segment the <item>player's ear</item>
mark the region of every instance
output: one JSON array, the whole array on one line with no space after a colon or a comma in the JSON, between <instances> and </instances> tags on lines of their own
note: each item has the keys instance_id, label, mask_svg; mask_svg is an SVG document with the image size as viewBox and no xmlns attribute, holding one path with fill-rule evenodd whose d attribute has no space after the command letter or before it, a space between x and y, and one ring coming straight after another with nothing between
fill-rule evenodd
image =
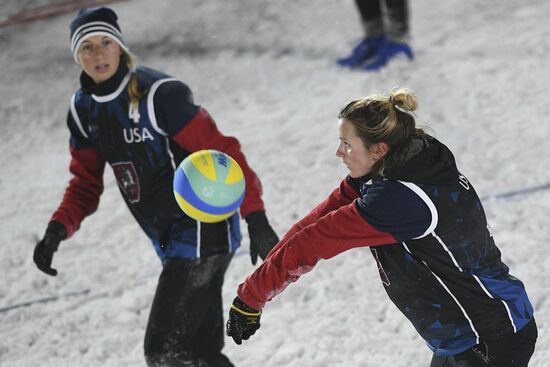
<instances>
[{"instance_id":1,"label":"player's ear","mask_svg":"<svg viewBox=\"0 0 550 367\"><path fill-rule=\"evenodd\" d=\"M387 143L381 142L375 144L372 149L372 153L375 155L375 160L378 160L387 154L389 150L389 147Z\"/></svg>"}]
</instances>

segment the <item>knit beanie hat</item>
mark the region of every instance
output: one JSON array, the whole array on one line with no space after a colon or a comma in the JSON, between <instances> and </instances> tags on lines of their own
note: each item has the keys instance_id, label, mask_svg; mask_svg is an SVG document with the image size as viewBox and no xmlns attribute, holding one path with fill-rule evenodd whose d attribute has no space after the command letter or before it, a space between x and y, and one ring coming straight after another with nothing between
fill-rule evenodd
<instances>
[{"instance_id":1,"label":"knit beanie hat","mask_svg":"<svg viewBox=\"0 0 550 367\"><path fill-rule=\"evenodd\" d=\"M121 31L117 21L118 18L115 12L109 8L103 7L95 7L80 10L75 18L70 25L70 47L73 54L74 60L78 63L77 53L79 48L83 41L90 37L100 35L108 36L118 43L121 48L127 51L129 51L122 37Z\"/></svg>"}]
</instances>

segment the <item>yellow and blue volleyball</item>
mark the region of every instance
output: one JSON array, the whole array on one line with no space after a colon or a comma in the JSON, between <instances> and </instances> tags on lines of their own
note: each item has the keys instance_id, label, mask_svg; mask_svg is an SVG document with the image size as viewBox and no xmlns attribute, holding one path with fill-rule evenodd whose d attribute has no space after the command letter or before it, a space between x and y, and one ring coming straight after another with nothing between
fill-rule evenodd
<instances>
[{"instance_id":1,"label":"yellow and blue volleyball","mask_svg":"<svg viewBox=\"0 0 550 367\"><path fill-rule=\"evenodd\" d=\"M240 206L244 198L245 190L245 181L242 169L232 157L220 151L210 149L195 152L186 157L180 164L175 173L173 184L174 195L178 204L185 214L198 221L209 223L219 222L231 216Z\"/></svg>"}]
</instances>

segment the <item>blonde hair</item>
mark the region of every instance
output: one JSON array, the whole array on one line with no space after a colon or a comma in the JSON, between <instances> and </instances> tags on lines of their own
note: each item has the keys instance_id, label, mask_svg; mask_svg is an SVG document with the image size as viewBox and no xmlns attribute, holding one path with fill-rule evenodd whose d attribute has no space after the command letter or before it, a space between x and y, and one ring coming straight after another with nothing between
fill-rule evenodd
<instances>
[{"instance_id":1,"label":"blonde hair","mask_svg":"<svg viewBox=\"0 0 550 367\"><path fill-rule=\"evenodd\" d=\"M140 89L138 79L138 75L134 68L137 63L137 57L129 51L121 48L122 53L121 56L121 62L125 62L127 66L131 73L130 79L128 83L127 89L130 99L130 103L134 108L138 108L137 107L139 100L148 92Z\"/></svg>"},{"instance_id":2,"label":"blonde hair","mask_svg":"<svg viewBox=\"0 0 550 367\"><path fill-rule=\"evenodd\" d=\"M388 96L378 94L350 101L340 112L337 118L347 120L354 126L356 133L362 140L367 149L378 143L385 143L389 146L388 153L376 162L371 171L374 178L383 177L386 169L401 162L406 154L406 147L410 138L415 135L424 134L423 130L416 127L415 119L411 113L417 108L418 104L415 94L409 89L403 87L391 89Z\"/></svg>"}]
</instances>

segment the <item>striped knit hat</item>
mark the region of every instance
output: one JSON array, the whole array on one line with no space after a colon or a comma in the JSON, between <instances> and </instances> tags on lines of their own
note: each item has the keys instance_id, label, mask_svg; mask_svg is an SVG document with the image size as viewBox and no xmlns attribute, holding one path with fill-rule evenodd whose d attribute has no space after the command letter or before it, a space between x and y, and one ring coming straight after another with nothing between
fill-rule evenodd
<instances>
[{"instance_id":1,"label":"striped knit hat","mask_svg":"<svg viewBox=\"0 0 550 367\"><path fill-rule=\"evenodd\" d=\"M70 39L71 43L70 47L73 54L74 60L78 63L77 53L80 46L83 41L90 37L100 35L108 36L118 43L120 47L127 51L129 51L122 37L121 31L117 21L118 17L114 11L105 7L95 7L80 10L75 18L70 25Z\"/></svg>"}]
</instances>

